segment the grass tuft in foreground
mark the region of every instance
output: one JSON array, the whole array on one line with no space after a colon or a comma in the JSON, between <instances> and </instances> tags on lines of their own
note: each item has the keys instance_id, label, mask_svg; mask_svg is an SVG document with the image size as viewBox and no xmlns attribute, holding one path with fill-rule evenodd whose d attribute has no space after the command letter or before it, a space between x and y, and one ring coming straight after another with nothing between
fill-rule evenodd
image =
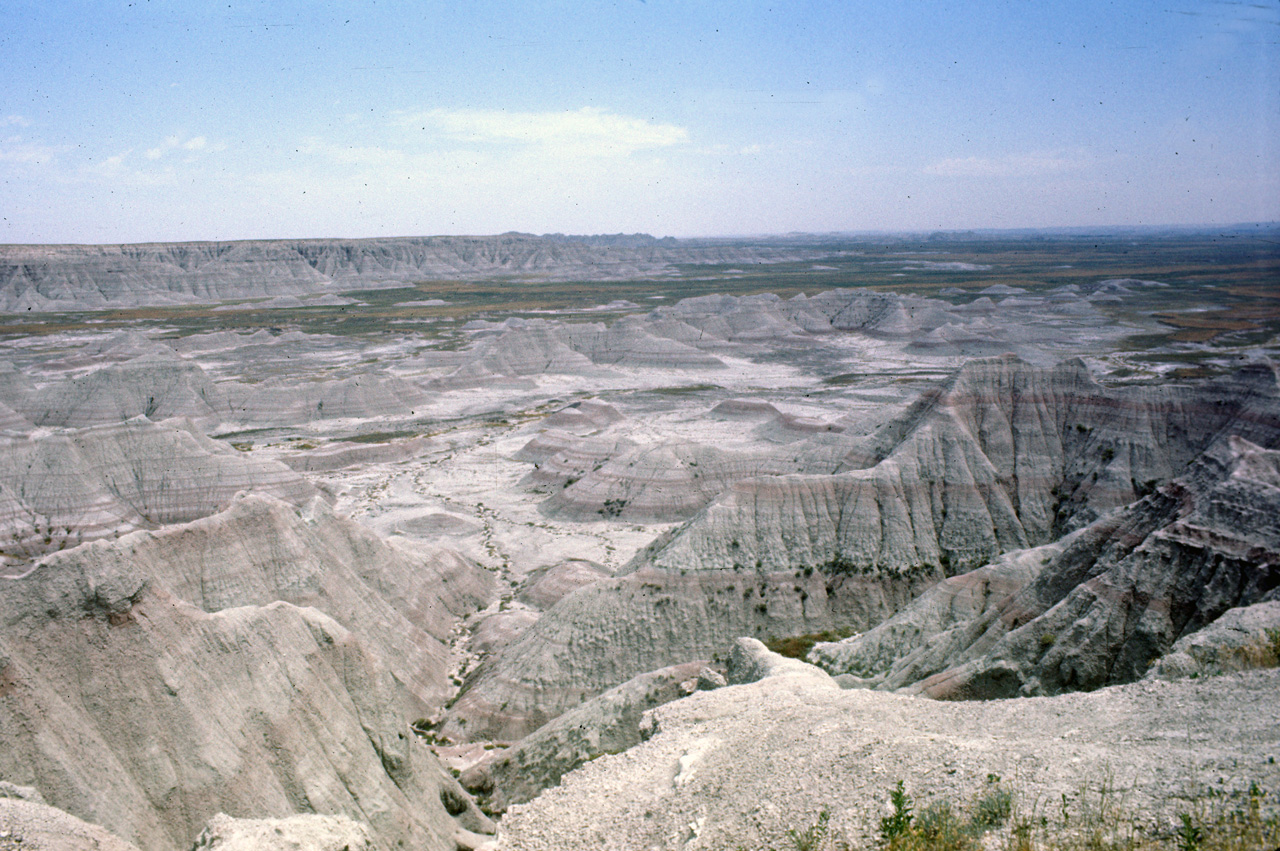
<instances>
[{"instance_id":1,"label":"grass tuft in foreground","mask_svg":"<svg viewBox=\"0 0 1280 851\"><path fill-rule=\"evenodd\" d=\"M1243 797L1232 798L1212 791L1180 812L1176 823L1153 829L1128 804L1109 779L1046 807L1040 801L1028 808L1021 807L1013 791L996 775L988 775L987 783L963 812L945 801L935 801L919 808L900 779L888 795L892 812L879 819L878 840L864 851L1107 851L1273 851L1280 848L1280 817L1274 815L1274 807L1263 808L1267 793L1254 783ZM789 830L790 847L768 851L852 851L856 847L840 837L832 824L832 811L824 808L809 828Z\"/></svg>"}]
</instances>

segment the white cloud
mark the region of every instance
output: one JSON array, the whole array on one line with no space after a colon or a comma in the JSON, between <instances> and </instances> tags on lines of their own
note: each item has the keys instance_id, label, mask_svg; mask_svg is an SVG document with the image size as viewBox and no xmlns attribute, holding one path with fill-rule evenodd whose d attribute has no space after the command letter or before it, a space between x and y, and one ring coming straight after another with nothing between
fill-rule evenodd
<instances>
[{"instance_id":1,"label":"white cloud","mask_svg":"<svg viewBox=\"0 0 1280 851\"><path fill-rule=\"evenodd\" d=\"M117 154L81 166L81 173L89 176L101 178L121 178L128 177L133 172L124 164L134 149L128 149Z\"/></svg>"},{"instance_id":2,"label":"white cloud","mask_svg":"<svg viewBox=\"0 0 1280 851\"><path fill-rule=\"evenodd\" d=\"M16 114L8 114L0 122L1 125L11 126L28 127L31 125L31 121L22 115Z\"/></svg>"},{"instance_id":3,"label":"white cloud","mask_svg":"<svg viewBox=\"0 0 1280 851\"><path fill-rule=\"evenodd\" d=\"M0 162L20 163L30 165L46 165L52 163L60 150L65 151L66 147L57 148L25 140L16 136L0 141Z\"/></svg>"},{"instance_id":4,"label":"white cloud","mask_svg":"<svg viewBox=\"0 0 1280 851\"><path fill-rule=\"evenodd\" d=\"M359 146L334 144L317 137L309 137L303 141L302 145L298 148L298 152L305 155L317 155L337 164L367 167L399 165L405 163L408 157L400 150L376 146Z\"/></svg>"},{"instance_id":5,"label":"white cloud","mask_svg":"<svg viewBox=\"0 0 1280 851\"><path fill-rule=\"evenodd\" d=\"M198 136L186 138L178 135L171 135L164 138L160 144L145 150L144 155L149 160L156 160L160 159L170 152L180 148L188 152L219 151L226 149L225 143L212 143L204 136ZM190 162L193 160L189 157L185 161Z\"/></svg>"},{"instance_id":6,"label":"white cloud","mask_svg":"<svg viewBox=\"0 0 1280 851\"><path fill-rule=\"evenodd\" d=\"M661 148L687 142L690 136L685 128L612 113L589 107L574 111L546 112L511 112L499 110L436 110L403 116L399 122L406 126L432 127L455 139L483 143L509 143L550 148L579 155L624 156L641 150Z\"/></svg>"},{"instance_id":7,"label":"white cloud","mask_svg":"<svg viewBox=\"0 0 1280 851\"><path fill-rule=\"evenodd\" d=\"M1082 170L1088 166L1088 159L1078 152L1050 151L1007 155L996 157L980 157L950 158L939 161L924 168L926 174L949 177L987 177L992 178L1044 176Z\"/></svg>"}]
</instances>

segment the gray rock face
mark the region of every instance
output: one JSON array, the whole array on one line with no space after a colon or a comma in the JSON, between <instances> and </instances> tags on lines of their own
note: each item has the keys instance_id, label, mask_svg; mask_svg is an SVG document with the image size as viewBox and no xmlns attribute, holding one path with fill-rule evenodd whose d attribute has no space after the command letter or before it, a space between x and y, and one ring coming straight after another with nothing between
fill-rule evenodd
<instances>
[{"instance_id":1,"label":"gray rock face","mask_svg":"<svg viewBox=\"0 0 1280 851\"><path fill-rule=\"evenodd\" d=\"M7 730L40 730L40 736L12 736L1 759L4 775L39 786L50 801L151 848L186 846L208 818L222 808L277 817L311 809L347 814L367 822L384 841L406 840L422 847L451 848L452 821L437 802L444 775L424 748L413 741L398 702L396 685L345 629L319 612L279 603L206 615L134 584L110 589L98 584L89 598L62 598L72 611L60 612L52 625L32 631L7 621L4 642L6 692L0 706ZM101 612L87 621L80 612Z\"/></svg>"},{"instance_id":2,"label":"gray rock face","mask_svg":"<svg viewBox=\"0 0 1280 851\"><path fill-rule=\"evenodd\" d=\"M221 810L270 818L310 812L346 815L367 824L378 844L452 849L455 830L483 828L484 820L471 804L447 810L441 792L469 800L410 732L407 720L444 692L443 648L431 631L444 635L471 604L475 582L465 565L409 559L353 523L333 518L319 502L306 517L281 502L251 496L224 514L156 534L137 533L112 543L92 543L48 558L22 579L0 579L0 722L8 732L0 760L0 777L40 789L49 802L149 848L187 847L207 820ZM313 605L324 605L360 631L356 634Z\"/></svg>"},{"instance_id":3,"label":"gray rock face","mask_svg":"<svg viewBox=\"0 0 1280 851\"><path fill-rule=\"evenodd\" d=\"M1107 389L1092 380L1079 360L1046 370L1007 356L970 362L946 385L868 434L848 433L838 424L784 416L766 403L725 402L709 414L718 419L754 413L766 416L765 429L791 431L789 440L744 452L686 441L635 446L622 427L606 422L590 433L551 428L533 438L516 457L536 464L524 483L551 492L540 510L556 519L591 520L603 518L662 522L697 518L646 556L653 564L677 570L759 565L772 570L821 567L833 571L892 571L932 567L951 574L981 565L999 553L1044 543L1140 496L1185 467L1217 434L1247 413L1250 398L1274 396L1275 379L1265 367L1251 370L1254 377L1197 388L1176 387Z\"/></svg>"},{"instance_id":4,"label":"gray rock face","mask_svg":"<svg viewBox=\"0 0 1280 851\"><path fill-rule=\"evenodd\" d=\"M544 502L540 509L549 516L564 519L587 520L610 517L644 521L667 522L689 518L732 483L746 478L780 472L795 466L771 454L726 451L691 442L645 446L619 452L623 444L615 444L608 460L584 469L590 447L609 445L603 441L577 441L544 463L547 471L539 470L539 480L545 480L551 472L568 469L581 475L564 479L564 486Z\"/></svg>"},{"instance_id":5,"label":"gray rock face","mask_svg":"<svg viewBox=\"0 0 1280 851\"><path fill-rule=\"evenodd\" d=\"M407 381L369 374L359 377L299 382L275 380L252 385L231 386L227 391L229 412L228 419L244 426L277 427L302 424L325 419L403 416L412 414L415 407L420 407L426 396L424 390Z\"/></svg>"},{"instance_id":6,"label":"gray rock face","mask_svg":"<svg viewBox=\"0 0 1280 851\"><path fill-rule=\"evenodd\" d=\"M302 510L269 497L247 495L216 516L157 532L138 532L112 542L97 542L50 556L36 567L37 573L81 572L112 575L139 574L208 613L277 601L316 608L357 629L363 643L383 660L416 701L415 711L426 712L444 699L448 691L446 642L457 622L484 604L492 586L490 575L448 551L410 553L393 547L359 524L337 516L318 498Z\"/></svg>"},{"instance_id":7,"label":"gray rock face","mask_svg":"<svg viewBox=\"0 0 1280 851\"><path fill-rule=\"evenodd\" d=\"M819 572L693 571L682 572L645 568L628 575L596 582L561 599L511 644L482 665L447 714L442 733L457 740L518 739L589 698L641 674L687 659L709 659L723 653L732 636L796 635L835 629L866 629L900 609L940 577L920 573L895 577L849 576L829 578Z\"/></svg>"},{"instance_id":8,"label":"gray rock face","mask_svg":"<svg viewBox=\"0 0 1280 851\"><path fill-rule=\"evenodd\" d=\"M488 812L503 812L511 805L529 801L543 790L557 784L563 775L588 761L604 754L619 753L642 741L641 717L652 708L685 696L714 681L716 675L707 669L704 662L691 662L642 674L582 704L536 730L509 748L493 752L486 759L464 772L460 779L464 786L477 794Z\"/></svg>"},{"instance_id":9,"label":"gray rock face","mask_svg":"<svg viewBox=\"0 0 1280 851\"><path fill-rule=\"evenodd\" d=\"M201 423L217 423L229 417L230 408L221 389L213 383L199 365L181 359L170 352L166 355L152 354L97 369L83 376L65 379L30 392L13 403L16 409L35 425L79 427L118 423L140 416L155 420L181 416Z\"/></svg>"},{"instance_id":10,"label":"gray rock face","mask_svg":"<svg viewBox=\"0 0 1280 851\"><path fill-rule=\"evenodd\" d=\"M548 609L572 592L609 577L608 571L600 565L580 560L569 560L552 566L545 570L531 574L529 583L520 593L519 597L524 602L540 610Z\"/></svg>"},{"instance_id":11,"label":"gray rock face","mask_svg":"<svg viewBox=\"0 0 1280 851\"><path fill-rule=\"evenodd\" d=\"M517 377L548 374L605 375L608 367L687 369L720 369L725 365L717 358L679 340L664 336L661 329L638 317L626 317L608 326L600 323L565 324L544 320L509 319L495 330L486 332L464 355L464 362L456 370L432 384L439 387L454 387L481 383L494 377Z\"/></svg>"},{"instance_id":12,"label":"gray rock face","mask_svg":"<svg viewBox=\"0 0 1280 851\"><path fill-rule=\"evenodd\" d=\"M309 500L319 492L286 465L239 452L206 437L185 421L152 422L141 417L129 421L92 428L60 431L39 430L28 435L0 435L0 558L9 563L20 562L85 541L207 516L228 506L239 491L251 490L299 504Z\"/></svg>"},{"instance_id":13,"label":"gray rock face","mask_svg":"<svg viewBox=\"0 0 1280 851\"><path fill-rule=\"evenodd\" d=\"M1010 357L968 362L947 386L864 440L849 439L841 465L830 475L786 475L739 479L682 530L647 556L655 565L673 569L708 569L760 563L767 569L819 567L858 571L897 571L932 566L951 573L979 566L1002 552L1042 544L1142 495L1184 468L1224 429L1251 433L1255 416L1271 417L1279 406L1274 373L1261 366L1238 379L1196 388L1179 387L1106 389L1095 383L1078 360L1046 371Z\"/></svg>"},{"instance_id":14,"label":"gray rock face","mask_svg":"<svg viewBox=\"0 0 1280 851\"><path fill-rule=\"evenodd\" d=\"M623 415L612 406L598 401L585 400L568 405L545 418L542 423L545 427L573 434L592 434L624 419Z\"/></svg>"},{"instance_id":15,"label":"gray rock face","mask_svg":"<svg viewBox=\"0 0 1280 851\"><path fill-rule=\"evenodd\" d=\"M374 373L353 377L305 381L273 379L253 384L230 382L216 384L199 364L183 359L161 343L152 344L161 351L102 366L86 374L56 381L36 389L17 390L9 397L19 420L7 428L19 427L23 419L38 426L81 427L118 423L141 416L154 420L176 417L186 418L209 430L226 423L245 427L285 427L329 419L409 416L426 401L426 391L411 382Z\"/></svg>"},{"instance_id":16,"label":"gray rock face","mask_svg":"<svg viewBox=\"0 0 1280 851\"><path fill-rule=\"evenodd\" d=\"M1232 436L1220 440L1184 475L1129 508L1095 522L1062 545L984 568L927 593L901 614L864 635L835 645L818 645L810 657L830 671L876 677L883 688L912 687L936 697L959 698L1055 693L1138 679L1182 637L1195 647L1193 635L1235 608L1274 600L1280 591L1280 478L1276 474L1280 454ZM1254 434L1270 429L1273 444L1280 438L1279 422L1260 415L1252 419ZM1173 672L1190 663L1171 659L1165 671ZM957 612L954 601L971 598L972 603Z\"/></svg>"},{"instance_id":17,"label":"gray rock face","mask_svg":"<svg viewBox=\"0 0 1280 851\"><path fill-rule=\"evenodd\" d=\"M1034 580L1064 546L1056 543L1002 555L990 564L944 580L927 590L900 612L857 637L835 643L818 643L809 654L807 659L838 676L853 677L849 682L860 687L898 688L944 670L957 655L980 645L993 621L999 617L999 605Z\"/></svg>"}]
</instances>

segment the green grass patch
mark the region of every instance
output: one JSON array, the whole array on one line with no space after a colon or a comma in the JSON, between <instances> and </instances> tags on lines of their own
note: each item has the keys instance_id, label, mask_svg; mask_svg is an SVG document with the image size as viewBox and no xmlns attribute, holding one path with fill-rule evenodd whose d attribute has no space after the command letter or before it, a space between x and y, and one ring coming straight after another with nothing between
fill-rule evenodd
<instances>
[{"instance_id":1,"label":"green grass patch","mask_svg":"<svg viewBox=\"0 0 1280 851\"><path fill-rule=\"evenodd\" d=\"M820 632L779 638L771 638L765 642L767 648L771 651L790 658L804 659L816 643L839 641L852 635L853 630L825 630Z\"/></svg>"},{"instance_id":2,"label":"green grass patch","mask_svg":"<svg viewBox=\"0 0 1280 851\"><path fill-rule=\"evenodd\" d=\"M400 439L417 436L418 432L410 430L402 430L398 431L390 431L370 432L346 437L341 439L350 442L365 444L384 444Z\"/></svg>"}]
</instances>

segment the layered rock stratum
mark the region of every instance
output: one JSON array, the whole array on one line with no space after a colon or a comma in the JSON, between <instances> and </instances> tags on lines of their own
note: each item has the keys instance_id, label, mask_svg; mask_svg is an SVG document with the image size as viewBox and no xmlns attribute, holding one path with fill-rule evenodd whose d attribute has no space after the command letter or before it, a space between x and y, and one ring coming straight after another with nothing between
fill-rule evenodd
<instances>
[{"instance_id":1,"label":"layered rock stratum","mask_svg":"<svg viewBox=\"0 0 1280 851\"><path fill-rule=\"evenodd\" d=\"M205 303L237 299L299 298L331 292L393 286L420 280L502 277L530 277L553 280L603 280L667 274L675 264L766 263L817 256L811 249L663 240L641 235L630 237L572 237L507 234L499 236L452 236L351 240L325 239L83 246L0 245L0 309L11 311L77 310L127 306Z\"/></svg>"},{"instance_id":2,"label":"layered rock stratum","mask_svg":"<svg viewBox=\"0 0 1280 851\"><path fill-rule=\"evenodd\" d=\"M301 505L317 495L315 487L282 463L241 453L206 436L184 420L153 421L142 416L84 429L43 429L0 436L0 562L15 564L89 540L196 519L226 508L238 492L251 490Z\"/></svg>"}]
</instances>

